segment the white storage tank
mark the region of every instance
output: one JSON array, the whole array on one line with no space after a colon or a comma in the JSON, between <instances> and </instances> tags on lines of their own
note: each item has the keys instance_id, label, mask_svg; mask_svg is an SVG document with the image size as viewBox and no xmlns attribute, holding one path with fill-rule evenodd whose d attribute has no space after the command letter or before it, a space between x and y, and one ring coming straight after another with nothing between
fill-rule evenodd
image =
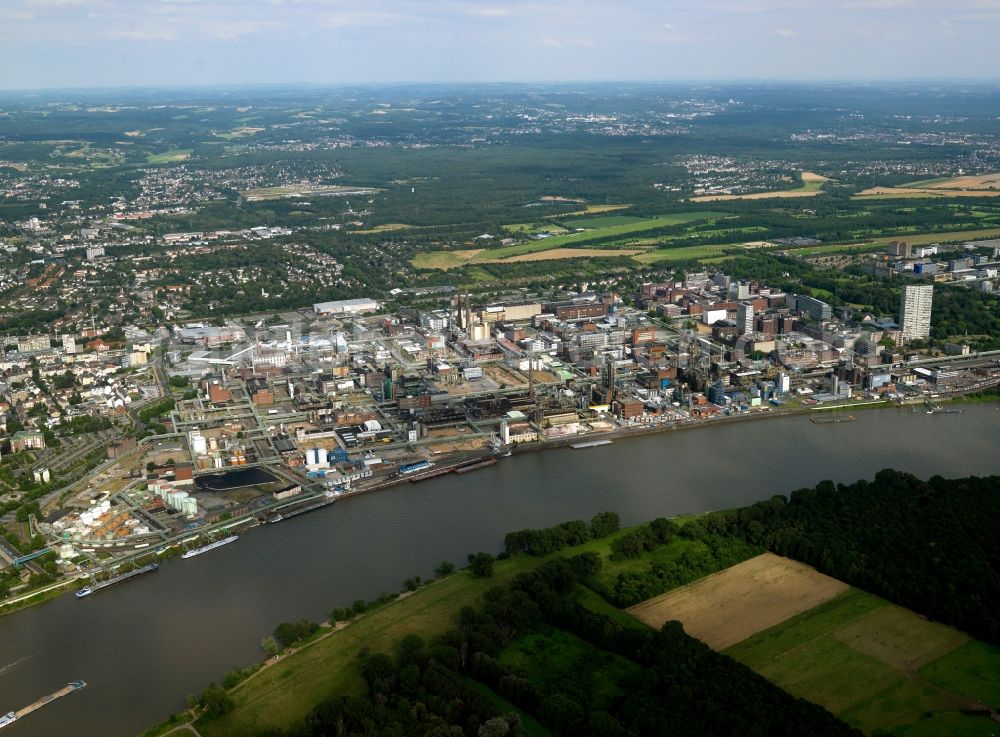
<instances>
[{"instance_id":1,"label":"white storage tank","mask_svg":"<svg viewBox=\"0 0 1000 737\"><path fill-rule=\"evenodd\" d=\"M207 453L208 445L205 437L200 434L200 432L195 431L190 434L189 438L192 451L194 455L203 455Z\"/></svg>"}]
</instances>

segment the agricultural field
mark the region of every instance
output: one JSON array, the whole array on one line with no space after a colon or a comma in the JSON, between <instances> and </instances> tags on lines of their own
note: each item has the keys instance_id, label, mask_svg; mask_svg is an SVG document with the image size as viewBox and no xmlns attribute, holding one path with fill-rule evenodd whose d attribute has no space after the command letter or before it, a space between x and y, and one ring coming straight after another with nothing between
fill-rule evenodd
<instances>
[{"instance_id":1,"label":"agricultural field","mask_svg":"<svg viewBox=\"0 0 1000 737\"><path fill-rule=\"evenodd\" d=\"M648 250L633 257L634 260L642 264L653 264L677 262L692 260L701 260L727 257L725 251L741 247L741 244L723 244L721 245L687 246L674 248Z\"/></svg>"},{"instance_id":2,"label":"agricultural field","mask_svg":"<svg viewBox=\"0 0 1000 737\"><path fill-rule=\"evenodd\" d=\"M567 228L555 223L515 223L505 225L504 229L514 234L527 235L542 233L559 234L563 234L568 232Z\"/></svg>"},{"instance_id":3,"label":"agricultural field","mask_svg":"<svg viewBox=\"0 0 1000 737\"><path fill-rule=\"evenodd\" d=\"M505 259L515 256L563 247L598 239L630 236L647 231L675 226L702 220L711 220L725 217L727 213L712 211L696 211L635 220L629 218L630 222L623 224L597 227L576 233L570 233L502 248L490 249L479 260Z\"/></svg>"},{"instance_id":4,"label":"agricultural field","mask_svg":"<svg viewBox=\"0 0 1000 737\"><path fill-rule=\"evenodd\" d=\"M903 186L911 188L916 188L946 190L983 190L1000 188L1000 173L990 173L982 175L963 176L916 181Z\"/></svg>"},{"instance_id":5,"label":"agricultural field","mask_svg":"<svg viewBox=\"0 0 1000 737\"><path fill-rule=\"evenodd\" d=\"M615 215L607 215L603 216L566 220L562 220L563 224L572 228L582 228L591 229L611 227L636 223L643 221L647 219L637 216Z\"/></svg>"},{"instance_id":6,"label":"agricultural field","mask_svg":"<svg viewBox=\"0 0 1000 737\"><path fill-rule=\"evenodd\" d=\"M369 228L351 231L349 232L356 233L368 234L373 233L396 232L404 230L408 230L414 227L410 225L402 223L386 223Z\"/></svg>"},{"instance_id":7,"label":"agricultural field","mask_svg":"<svg viewBox=\"0 0 1000 737\"><path fill-rule=\"evenodd\" d=\"M897 187L875 187L864 190L855 195L856 199L924 198L931 197L985 197L1000 196L1000 172L982 175L971 176L947 177L916 181Z\"/></svg>"},{"instance_id":8,"label":"agricultural field","mask_svg":"<svg viewBox=\"0 0 1000 737\"><path fill-rule=\"evenodd\" d=\"M906 234L882 237L869 241L873 245L886 245L893 241L902 240L915 245L957 242L990 239L1000 237L1000 226L994 226L993 228L961 231Z\"/></svg>"},{"instance_id":9,"label":"agricultural field","mask_svg":"<svg viewBox=\"0 0 1000 737\"><path fill-rule=\"evenodd\" d=\"M725 217L728 213L713 211L698 211L646 218L611 216L591 219L591 227L585 231L567 233L499 248L449 252L447 256L438 258L444 252L434 251L419 254L410 261L414 267L444 269L475 263L493 263L530 260L541 260L603 256L634 255L642 253L642 249L629 249L630 242L624 242L625 248L617 248L615 243L601 244L600 248L583 249L569 248L577 244L583 245L597 239L627 238L648 231L700 221L708 221ZM536 228L534 224L521 224L510 225L518 232L528 232L524 227L534 228L536 232L548 231L552 228ZM555 257L525 259L520 257L557 250L561 252ZM459 253L466 254L466 257L455 257ZM606 220L610 224L600 224Z\"/></svg>"},{"instance_id":10,"label":"agricultural field","mask_svg":"<svg viewBox=\"0 0 1000 737\"><path fill-rule=\"evenodd\" d=\"M802 186L794 189L746 194L698 195L688 199L692 202L706 202L740 200L750 200L784 198L812 197L821 194L823 186L830 179L811 172L802 172L801 176Z\"/></svg>"},{"instance_id":11,"label":"agricultural field","mask_svg":"<svg viewBox=\"0 0 1000 737\"><path fill-rule=\"evenodd\" d=\"M915 188L907 186L905 187L874 187L863 190L854 195L851 199L862 200L895 199L908 198L912 199L921 198L947 198L970 197L995 197L1000 196L1000 189L970 190L941 189L937 188Z\"/></svg>"},{"instance_id":12,"label":"agricultural field","mask_svg":"<svg viewBox=\"0 0 1000 737\"><path fill-rule=\"evenodd\" d=\"M920 675L935 684L945 688L965 694L984 703L995 707L1000 693L1000 648L975 640L968 640L964 644L920 669Z\"/></svg>"},{"instance_id":13,"label":"agricultural field","mask_svg":"<svg viewBox=\"0 0 1000 737\"><path fill-rule=\"evenodd\" d=\"M628 612L637 619L656 629L671 620L681 621L687 632L715 649L720 650L742 641L756 633L778 624L847 590L847 585L796 561L766 553L630 608Z\"/></svg>"},{"instance_id":14,"label":"agricultural field","mask_svg":"<svg viewBox=\"0 0 1000 737\"><path fill-rule=\"evenodd\" d=\"M243 191L239 193L250 202L262 201L292 197L355 194L371 194L380 190L366 187L355 187L343 185L308 185L270 187Z\"/></svg>"},{"instance_id":15,"label":"agricultural field","mask_svg":"<svg viewBox=\"0 0 1000 737\"><path fill-rule=\"evenodd\" d=\"M985 705L996 708L1000 688L1000 649L975 641L957 630L925 620L912 612L852 587L822 604L791 617L724 650L791 693L824 706L846 721L870 734L880 730L906 735L995 735L995 723L985 717L961 713Z\"/></svg>"},{"instance_id":16,"label":"agricultural field","mask_svg":"<svg viewBox=\"0 0 1000 737\"><path fill-rule=\"evenodd\" d=\"M149 154L146 158L147 162L151 164L173 163L189 159L194 149L172 149L158 154Z\"/></svg>"},{"instance_id":17,"label":"agricultural field","mask_svg":"<svg viewBox=\"0 0 1000 737\"><path fill-rule=\"evenodd\" d=\"M546 260L617 256L633 256L645 253L647 249L624 249L572 248L558 248L550 250L530 253L505 259L495 259L481 262L511 263L541 261Z\"/></svg>"},{"instance_id":18,"label":"agricultural field","mask_svg":"<svg viewBox=\"0 0 1000 737\"><path fill-rule=\"evenodd\" d=\"M226 140L230 140L252 136L265 130L266 128L245 126L237 128L225 133L213 133L214 137Z\"/></svg>"},{"instance_id":19,"label":"agricultural field","mask_svg":"<svg viewBox=\"0 0 1000 737\"><path fill-rule=\"evenodd\" d=\"M570 216L587 215L597 214L616 211L629 208L633 205L629 204L605 204L603 205L587 205L584 210L548 217L557 217L561 218Z\"/></svg>"},{"instance_id":20,"label":"agricultural field","mask_svg":"<svg viewBox=\"0 0 1000 737\"><path fill-rule=\"evenodd\" d=\"M447 270L461 267L473 261L485 249L470 249L466 250L444 251L428 251L417 254L411 262L414 267L420 269L430 269Z\"/></svg>"}]
</instances>

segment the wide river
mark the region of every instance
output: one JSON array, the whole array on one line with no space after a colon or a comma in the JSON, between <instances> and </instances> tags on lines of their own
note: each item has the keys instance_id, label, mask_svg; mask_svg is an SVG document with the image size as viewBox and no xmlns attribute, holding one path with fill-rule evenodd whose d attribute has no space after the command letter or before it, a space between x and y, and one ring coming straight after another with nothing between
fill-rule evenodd
<instances>
[{"instance_id":1,"label":"wide river","mask_svg":"<svg viewBox=\"0 0 1000 737\"><path fill-rule=\"evenodd\" d=\"M234 667L261 659L260 640L282 621L301 618L324 619L331 608L401 588L402 580L413 575L429 576L439 561L463 562L468 551L499 551L506 531L542 526L613 509L627 525L656 517L737 507L829 479L848 483L890 466L922 477L1000 474L1000 412L995 404L967 406L963 414L930 415L902 410L863 411L853 424L814 425L801 416L728 424L709 428L645 436L585 450L560 449L516 456L488 469L370 493L275 526L251 530L235 544L186 561L175 557L159 570L80 601L69 595L0 619L0 714L20 708L74 679L87 680L87 688L56 701L5 729L2 737L72 735L76 737L131 737L184 706L186 694L196 692Z\"/></svg>"}]
</instances>

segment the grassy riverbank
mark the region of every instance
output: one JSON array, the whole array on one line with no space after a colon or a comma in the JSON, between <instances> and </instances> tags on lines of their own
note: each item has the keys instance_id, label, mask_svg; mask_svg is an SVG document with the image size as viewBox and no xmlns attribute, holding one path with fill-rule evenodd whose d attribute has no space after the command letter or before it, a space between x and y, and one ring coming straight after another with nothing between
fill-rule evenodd
<instances>
[{"instance_id":1,"label":"grassy riverbank","mask_svg":"<svg viewBox=\"0 0 1000 737\"><path fill-rule=\"evenodd\" d=\"M321 637L274 662L231 691L235 706L228 714L216 719L199 718L196 728L206 737L220 737L247 733L252 729L267 727L285 727L303 718L320 702L331 694L363 694L366 688L359 669L358 655L362 650L389 651L404 634L418 633L428 642L453 625L455 618L463 607L474 605L486 590L511 580L518 573L535 568L541 560L523 557L496 562L493 578L477 578L467 571L462 571L427 585L410 595L361 616L347 626Z\"/></svg>"},{"instance_id":2,"label":"grassy riverbank","mask_svg":"<svg viewBox=\"0 0 1000 737\"><path fill-rule=\"evenodd\" d=\"M358 656L364 651L391 651L402 637L409 633L419 634L428 643L454 625L457 615L463 607L476 605L487 590L509 582L520 573L532 570L548 559L519 555L495 562L493 577L479 579L465 569L427 584L414 592L363 614L345 625L329 630L273 659L252 676L229 691L235 705L227 714L217 718L200 717L193 724L204 737L226 737L245 734L267 727L287 727L304 718L317 705L332 694L359 695L366 691ZM628 527L610 536L568 549L574 554L591 551L605 558L610 554L612 541L628 532ZM619 618L637 625L626 613L616 609L592 592L580 592L581 602L602 611L614 610ZM165 734L179 724L175 717L173 721L161 724L144 733L143 737ZM680 523L695 517L687 516L676 520ZM689 541L691 547L699 545L696 541ZM677 550L686 546L678 541Z\"/></svg>"},{"instance_id":3,"label":"grassy riverbank","mask_svg":"<svg viewBox=\"0 0 1000 737\"><path fill-rule=\"evenodd\" d=\"M799 546L804 563L767 552L754 540L770 535L780 542L788 530L799 529L805 519L814 521L808 540L836 531L836 546L844 557L867 555L873 539L884 540L884 519L909 504L908 527L896 529L893 545L906 547L908 539L928 540L960 564L944 570L960 590L983 547L969 541L989 528L972 523L983 515L994 516L996 479L920 480L888 470L839 490L847 505L834 524L811 508L838 509L829 499L830 481L800 493L785 506L766 501L740 510L656 521L593 538L615 528L596 516L589 526L576 521L552 528L511 532L504 542L512 557L497 561L491 577L481 578L462 570L398 598L388 597L352 621L326 627L227 690L222 716L201 715L193 725L203 737L219 737L293 728L323 703L337 709L336 696L369 698L362 667L365 653L395 653L405 635L416 634L428 645L453 627L465 606L481 610L484 593L552 559L594 552L598 559L576 558L569 568L590 570L563 594L591 612L625 628L641 630L679 619L694 637L721 651L730 648L754 669L794 695L821 704L857 728L909 734L954 722L959 711L968 717L952 725L956 734L980 735L994 714L988 702L976 703L989 688L969 688L967 673L992 673L998 654L996 648L865 591L851 596L868 604L846 618L840 609L813 659L782 670L783 654L814 633L812 627L799 634L798 622L821 622L829 600L849 589L849 582L821 573L810 566L823 547ZM579 669L603 657L612 686L632 681L621 662L548 628L512 641L496 658L539 687L570 683ZM875 575L868 580L904 601L910 593L898 591L900 556L891 555L871 563ZM941 605L930 613L940 621L977 622L961 606ZM525 715L539 718L526 729L530 736L545 737L551 721L531 705L518 702ZM878 676L872 690L855 690L850 699L840 698L843 683L871 682L871 673ZM929 593L918 601L938 601L939 582L917 575ZM506 710L511 693L479 691ZM906 684L917 670L932 684L915 689ZM969 535L957 535L939 519L950 515ZM927 558L911 562L915 571L943 566ZM146 735L161 735L178 725L176 717ZM777 635L789 639L788 646L774 650ZM462 677L483 680L473 670ZM919 487L925 504L914 502ZM747 600L750 591L762 601Z\"/></svg>"}]
</instances>

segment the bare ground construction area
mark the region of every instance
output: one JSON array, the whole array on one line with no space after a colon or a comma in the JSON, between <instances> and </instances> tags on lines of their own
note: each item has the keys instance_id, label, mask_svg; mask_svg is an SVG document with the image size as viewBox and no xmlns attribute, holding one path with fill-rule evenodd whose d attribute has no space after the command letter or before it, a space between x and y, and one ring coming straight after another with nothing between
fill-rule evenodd
<instances>
[{"instance_id":1,"label":"bare ground construction area","mask_svg":"<svg viewBox=\"0 0 1000 737\"><path fill-rule=\"evenodd\" d=\"M843 582L820 573L808 566L770 553L766 553L682 587L629 608L628 612L644 623L657 629L669 620L679 620L687 632L717 650L724 649L832 598L849 589Z\"/></svg>"}]
</instances>

